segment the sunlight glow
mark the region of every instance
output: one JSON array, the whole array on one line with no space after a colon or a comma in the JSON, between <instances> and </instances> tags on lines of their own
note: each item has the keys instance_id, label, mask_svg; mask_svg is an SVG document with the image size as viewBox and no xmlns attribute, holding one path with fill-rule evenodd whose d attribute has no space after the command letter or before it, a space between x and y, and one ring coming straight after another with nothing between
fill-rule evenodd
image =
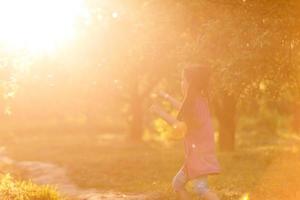
<instances>
[{"instance_id":1,"label":"sunlight glow","mask_svg":"<svg viewBox=\"0 0 300 200\"><path fill-rule=\"evenodd\" d=\"M78 17L82 15L86 12L83 0L8 0L0 0L0 45L12 50L22 49L34 54L52 52L61 45L71 40L74 36L76 22Z\"/></svg>"},{"instance_id":2,"label":"sunlight glow","mask_svg":"<svg viewBox=\"0 0 300 200\"><path fill-rule=\"evenodd\" d=\"M244 194L240 199L241 200L250 200L249 195L248 193Z\"/></svg>"},{"instance_id":3,"label":"sunlight glow","mask_svg":"<svg viewBox=\"0 0 300 200\"><path fill-rule=\"evenodd\" d=\"M113 18L118 18L119 15L118 12L113 12L112 15Z\"/></svg>"}]
</instances>

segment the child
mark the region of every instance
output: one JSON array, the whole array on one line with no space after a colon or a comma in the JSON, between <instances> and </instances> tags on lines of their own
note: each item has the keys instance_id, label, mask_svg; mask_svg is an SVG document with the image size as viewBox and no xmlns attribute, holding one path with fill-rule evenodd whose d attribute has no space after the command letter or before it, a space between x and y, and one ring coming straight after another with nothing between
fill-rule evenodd
<instances>
[{"instance_id":1,"label":"child","mask_svg":"<svg viewBox=\"0 0 300 200\"><path fill-rule=\"evenodd\" d=\"M184 94L184 100L182 104L166 93L159 94L168 100L169 100L174 107L180 109L177 118L175 118L166 112L159 106L153 106L152 111L158 114L169 123L173 126L173 127L178 138L178 133L183 132L185 151L185 160L182 167L174 178L172 185L175 192L177 193L181 200L186 200L190 199L187 191L186 191L185 186L188 181L192 181L193 191L206 200L217 200L219 199L216 194L209 189L207 183L207 176L211 174L216 174L220 172L220 169L215 150L214 133L208 105L208 86L210 75L210 68L206 67L189 67L191 68L184 68L182 80L182 90Z\"/></svg>"}]
</instances>

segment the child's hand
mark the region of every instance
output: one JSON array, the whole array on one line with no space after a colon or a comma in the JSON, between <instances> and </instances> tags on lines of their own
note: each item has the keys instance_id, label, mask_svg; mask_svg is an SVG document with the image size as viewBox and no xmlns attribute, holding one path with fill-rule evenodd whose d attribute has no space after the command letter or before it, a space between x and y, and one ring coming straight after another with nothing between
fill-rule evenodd
<instances>
[{"instance_id":1,"label":"child's hand","mask_svg":"<svg viewBox=\"0 0 300 200\"><path fill-rule=\"evenodd\" d=\"M179 140L183 138L185 135L187 131L187 127L185 123L183 122L178 122L171 127L173 127L173 131L172 134L171 139L175 140Z\"/></svg>"},{"instance_id":2,"label":"child's hand","mask_svg":"<svg viewBox=\"0 0 300 200\"><path fill-rule=\"evenodd\" d=\"M166 138L167 139L173 141L180 140L184 138L186 134L187 130L186 124L183 122L178 122L172 125L172 129L170 133L167 133Z\"/></svg>"}]
</instances>

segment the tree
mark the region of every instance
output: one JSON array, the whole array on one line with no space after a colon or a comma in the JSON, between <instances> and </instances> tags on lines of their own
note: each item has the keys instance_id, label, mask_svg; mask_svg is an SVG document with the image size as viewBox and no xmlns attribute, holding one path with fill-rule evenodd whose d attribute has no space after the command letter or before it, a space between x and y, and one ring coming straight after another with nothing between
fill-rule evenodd
<instances>
[{"instance_id":1,"label":"tree","mask_svg":"<svg viewBox=\"0 0 300 200\"><path fill-rule=\"evenodd\" d=\"M216 114L219 120L220 128L220 148L225 151L230 151L234 149L235 127L235 116L237 103L250 95L253 95L259 98L259 89L262 83L265 87L264 92L269 93L271 98L277 98L285 89L294 89L298 84L297 76L298 72L293 56L296 56L293 52L299 42L299 34L295 29L296 25L299 24L299 18L296 13L299 8L299 4L291 1L246 1L238 3L237 2L229 4L224 1L215 2L207 1L208 4L212 4L215 9L221 11L212 16L210 16L201 34L203 35L199 43L199 50L209 49L203 54L211 59L215 66L215 71L218 77L215 81L217 102L215 102Z\"/></svg>"},{"instance_id":2,"label":"tree","mask_svg":"<svg viewBox=\"0 0 300 200\"><path fill-rule=\"evenodd\" d=\"M273 97L279 96L283 89L294 87L297 83L297 73L295 53L299 42L299 35L296 28L299 23L297 11L299 7L298 3L291 1L225 1L215 0L197 1L193 0L185 1L176 0L162 2L158 0L146 1L133 1L127 4L119 4L118 16L108 29L106 41L113 36L113 41L101 43L105 50L104 57L109 58L110 66L115 72L115 77L119 77L124 89L122 93L126 96L132 106L129 110L132 134L135 138L142 133L143 106L137 102L143 102L149 90L146 84L152 88L171 69L175 73L185 65L196 63L205 60L211 63L215 72L214 89L215 96L218 100L214 102L220 126L220 147L224 150L234 150L235 116L237 108L237 103L250 95L259 96L259 87L262 83L267 88L263 91L269 93Z\"/></svg>"},{"instance_id":3,"label":"tree","mask_svg":"<svg viewBox=\"0 0 300 200\"><path fill-rule=\"evenodd\" d=\"M144 131L144 117L146 108L145 105L149 100L149 96L152 90L177 64L176 51L177 45L176 38L177 32L175 24L171 24L172 19L167 15L171 14L163 11L169 7L160 2L150 1L143 1L121 2L116 1L108 3L92 1L90 2L93 15L94 23L88 33L88 37L93 36L92 46L87 48L94 55L90 58L96 61L94 66L101 65L102 73L111 78L111 82L112 88L118 88L115 92L116 98L122 99L124 103L124 111L129 123L129 132L132 139L136 140L140 140ZM97 27L101 24L101 28ZM101 15L101 20L98 19Z\"/></svg>"}]
</instances>

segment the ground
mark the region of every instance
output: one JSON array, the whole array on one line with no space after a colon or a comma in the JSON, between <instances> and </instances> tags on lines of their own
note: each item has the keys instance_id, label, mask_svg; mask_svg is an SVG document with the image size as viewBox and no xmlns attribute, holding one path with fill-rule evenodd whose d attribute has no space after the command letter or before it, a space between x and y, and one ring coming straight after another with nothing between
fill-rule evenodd
<instances>
[{"instance_id":1,"label":"ground","mask_svg":"<svg viewBox=\"0 0 300 200\"><path fill-rule=\"evenodd\" d=\"M144 194L152 195L159 199L175 199L169 184L172 178L180 167L183 160L183 148L181 142L166 144L151 142L138 144L126 141L117 136L113 137L109 134L69 133L51 133L43 132L32 134L23 132L21 133L1 134L0 139L1 143L6 147L9 154L13 159L21 161L25 160L40 161L54 163L65 168L70 178L82 188L96 188L101 191L113 191L125 193ZM259 137L254 140L249 139L238 147L237 151L233 153L218 153L222 167L222 173L209 179L210 184L223 200L249 199L258 200L262 199L269 200L293 200L300 199L300 154L299 150L300 140L298 136L293 137L289 134L268 138Z\"/></svg>"}]
</instances>

